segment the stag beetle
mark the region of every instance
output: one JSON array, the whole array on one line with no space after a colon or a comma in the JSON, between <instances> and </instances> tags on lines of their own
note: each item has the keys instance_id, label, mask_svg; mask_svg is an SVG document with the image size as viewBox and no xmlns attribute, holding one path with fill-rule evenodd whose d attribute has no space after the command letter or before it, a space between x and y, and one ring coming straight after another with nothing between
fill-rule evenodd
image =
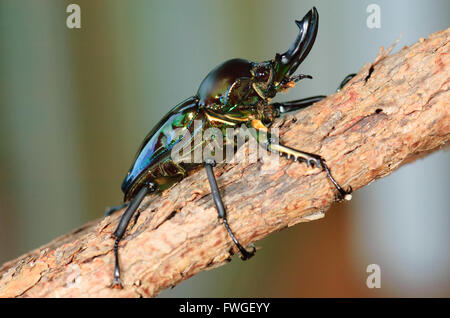
<instances>
[{"instance_id":1,"label":"stag beetle","mask_svg":"<svg viewBox=\"0 0 450 318\"><path fill-rule=\"evenodd\" d=\"M305 78L313 78L308 75L293 75L312 48L318 31L319 16L316 8L312 8L301 21L295 21L299 29L299 33L295 41L285 53L276 55L274 59L258 63L242 59L231 59L221 64L211 71L201 83L196 95L187 99L176 106L152 129L143 142L136 159L127 174L122 184L125 203L118 207L110 209L105 215L127 206L114 233L116 239L114 244L115 266L112 287L121 287L118 246L133 215L146 195L164 188L181 180L193 166L178 162L171 157L171 149L183 139L174 137L175 127L190 131L192 138L208 127L234 127L243 124L256 130L255 140L263 145L268 151L323 169L341 197L350 200L352 189L345 190L336 182L323 158L318 155L294 149L272 142L268 128L275 118L284 113L307 107L326 97L317 96L281 103L268 103L279 92L294 86L295 82ZM216 161L207 157L203 162L218 214L231 238L241 254L241 259L246 260L254 255L255 247L250 252L241 245L229 226L225 210L213 171ZM194 119L202 122L201 128L195 131L193 123ZM263 142L260 137L260 133L269 134ZM350 75L341 84L341 88L354 75Z\"/></svg>"}]
</instances>

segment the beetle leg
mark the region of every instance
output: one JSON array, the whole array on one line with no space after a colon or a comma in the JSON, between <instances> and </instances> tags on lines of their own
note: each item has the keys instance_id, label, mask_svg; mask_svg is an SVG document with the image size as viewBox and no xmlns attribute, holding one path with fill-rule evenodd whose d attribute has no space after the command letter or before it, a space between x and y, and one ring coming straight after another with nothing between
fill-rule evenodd
<instances>
[{"instance_id":1,"label":"beetle leg","mask_svg":"<svg viewBox=\"0 0 450 318\"><path fill-rule=\"evenodd\" d=\"M352 73L352 74L347 75L342 81L339 86L337 90L338 93L353 77L357 75L356 73Z\"/></svg>"},{"instance_id":2,"label":"beetle leg","mask_svg":"<svg viewBox=\"0 0 450 318\"><path fill-rule=\"evenodd\" d=\"M122 288L122 284L120 278L120 271L118 251L118 247L119 243L122 238L131 219L131 218L138 208L140 204L146 195L150 192L154 192L157 188L156 184L152 182L149 182L142 187L134 198L129 204L128 207L123 214L113 235L116 237L113 250L114 251L115 261L114 277L110 287L115 288Z\"/></svg>"},{"instance_id":3,"label":"beetle leg","mask_svg":"<svg viewBox=\"0 0 450 318\"><path fill-rule=\"evenodd\" d=\"M273 144L269 142L268 145L268 150L283 155L289 159L291 158L295 161L305 162L307 166L315 167L320 168L326 172L327 176L339 192L341 198L343 198L346 200L351 200L352 196L351 197L352 189L350 186L348 190L344 190L336 181L333 177L329 169L324 160L321 156L293 149L280 144Z\"/></svg>"},{"instance_id":4,"label":"beetle leg","mask_svg":"<svg viewBox=\"0 0 450 318\"><path fill-rule=\"evenodd\" d=\"M259 120L254 120L251 123L251 127L255 128L256 134L254 136L258 143L267 148L269 151L280 154L280 156L284 156L295 161L305 162L307 166L314 166L318 168L322 168L327 174L327 176L339 192L341 198L343 198L347 200L351 200L352 187L349 187L349 190L344 190L336 181L332 175L330 171L323 158L318 155L296 150L274 142L267 127ZM262 134L266 134L266 138L262 138Z\"/></svg>"},{"instance_id":5,"label":"beetle leg","mask_svg":"<svg viewBox=\"0 0 450 318\"><path fill-rule=\"evenodd\" d=\"M126 207L130 204L130 202L126 202L122 204L117 206L108 207L105 212L104 215L104 217L110 216L112 214Z\"/></svg>"},{"instance_id":6,"label":"beetle leg","mask_svg":"<svg viewBox=\"0 0 450 318\"><path fill-rule=\"evenodd\" d=\"M317 102L325 98L327 96L323 95L317 95L319 96L314 96L297 100L279 103L275 103L271 104L277 112L281 114L301 109L308 107Z\"/></svg>"},{"instance_id":7,"label":"beetle leg","mask_svg":"<svg viewBox=\"0 0 450 318\"><path fill-rule=\"evenodd\" d=\"M326 97L325 95L319 95L310 97L286 102L274 103L270 105L280 114L302 109L308 107L317 102L320 101ZM356 74L353 73L348 75L343 79L338 88L337 91L340 91ZM300 79L305 78L309 78L308 75L299 74L301 75ZM294 75L291 79L295 77Z\"/></svg>"},{"instance_id":8,"label":"beetle leg","mask_svg":"<svg viewBox=\"0 0 450 318\"><path fill-rule=\"evenodd\" d=\"M213 169L216 163L213 159L205 159L205 167L207 174L208 180L210 184L212 194L218 213L220 219L222 219L224 225L233 241L241 253L241 259L246 260L252 257L255 253L255 249L254 245L251 252L247 251L239 242L231 230L226 217L226 211L224 207L214 174Z\"/></svg>"}]
</instances>

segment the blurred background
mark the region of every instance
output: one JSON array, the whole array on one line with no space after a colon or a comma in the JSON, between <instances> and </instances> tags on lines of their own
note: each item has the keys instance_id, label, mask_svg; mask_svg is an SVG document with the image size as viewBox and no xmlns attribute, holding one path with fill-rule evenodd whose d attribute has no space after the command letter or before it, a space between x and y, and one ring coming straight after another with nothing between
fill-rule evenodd
<instances>
[{"instance_id":1,"label":"blurred background","mask_svg":"<svg viewBox=\"0 0 450 318\"><path fill-rule=\"evenodd\" d=\"M230 58L239 57L255 61L267 60L289 48L298 31L293 19L301 19L312 6L316 6L320 16L319 34L312 51L301 67L301 73L313 75L314 80L304 82L277 100L286 100L333 92L346 74L358 71L363 64L374 60L380 47L387 47L403 35L394 52L448 26L450 21L450 4L449 0L435 1L209 1L205 0L187 1L85 1L1 0L0 9L0 264L41 245L91 220L102 217L106 206L122 203L120 185L144 136L170 108L195 93L202 79L216 65ZM390 176L375 182L355 193L353 202L335 205L322 220L296 225L256 243L261 247L256 257L245 263L236 258L228 265L201 273L160 295L166 297L348 297L367 297L450 296L450 243L449 225L450 153L443 149L400 169ZM72 2L81 7L81 29L68 29L66 8ZM379 264L381 271L381 289L369 289L366 285L368 264ZM380 28L368 28L366 21L370 14L366 10L371 3L380 7Z\"/></svg>"}]
</instances>

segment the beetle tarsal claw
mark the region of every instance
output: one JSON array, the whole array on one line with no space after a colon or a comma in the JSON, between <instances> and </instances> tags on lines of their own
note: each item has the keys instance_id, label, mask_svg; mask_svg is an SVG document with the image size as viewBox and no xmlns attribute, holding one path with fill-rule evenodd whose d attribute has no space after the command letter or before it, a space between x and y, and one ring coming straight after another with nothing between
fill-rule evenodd
<instances>
[{"instance_id":1,"label":"beetle tarsal claw","mask_svg":"<svg viewBox=\"0 0 450 318\"><path fill-rule=\"evenodd\" d=\"M115 277L112 281L110 285L110 288L117 289L123 289L123 286L121 281L120 278Z\"/></svg>"},{"instance_id":2,"label":"beetle tarsal claw","mask_svg":"<svg viewBox=\"0 0 450 318\"><path fill-rule=\"evenodd\" d=\"M351 186L349 186L349 190L347 190L345 196L344 194L344 198L346 201L350 201L352 198L352 194L353 190Z\"/></svg>"},{"instance_id":3,"label":"beetle tarsal claw","mask_svg":"<svg viewBox=\"0 0 450 318\"><path fill-rule=\"evenodd\" d=\"M254 256L256 252L256 248L255 248L254 244L251 244L251 246L252 250L250 252L246 250L240 250L241 254L240 256L241 260L247 260Z\"/></svg>"},{"instance_id":4,"label":"beetle tarsal claw","mask_svg":"<svg viewBox=\"0 0 450 318\"><path fill-rule=\"evenodd\" d=\"M338 190L339 191L337 199L339 200L337 201L343 201L341 200L350 201L352 200L352 196L353 190L351 186L348 186L348 190L344 190L344 189L339 187Z\"/></svg>"}]
</instances>

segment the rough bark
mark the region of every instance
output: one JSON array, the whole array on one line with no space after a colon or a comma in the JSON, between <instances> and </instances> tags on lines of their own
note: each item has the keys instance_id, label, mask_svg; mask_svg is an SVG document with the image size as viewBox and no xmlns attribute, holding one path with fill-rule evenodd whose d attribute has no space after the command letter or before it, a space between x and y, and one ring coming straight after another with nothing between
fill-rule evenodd
<instances>
[{"instance_id":1,"label":"rough bark","mask_svg":"<svg viewBox=\"0 0 450 318\"><path fill-rule=\"evenodd\" d=\"M108 288L112 277L114 261L112 250L114 241L111 237L121 213L92 222L44 246L3 265L0 271L0 297L122 297L151 296L194 275L200 271L225 264L236 250L223 225L219 222L204 169L193 173L179 184L159 195L148 196L142 205L142 211L134 227L130 227L120 245L123 290ZM277 122L282 142L291 147L318 154L325 158L335 178L344 186L351 185L355 191L373 181L389 174L403 164L440 148L448 142L450 134L449 87L449 29L431 35L410 47L390 56L382 49L374 62L365 64L357 76L342 90L311 107ZM255 242L275 231L303 222L323 217L325 211L335 200L336 191L322 171L282 158L272 158L263 162L249 163L244 161L233 164L219 165L215 171L228 213L229 223L242 244Z\"/></svg>"}]
</instances>

